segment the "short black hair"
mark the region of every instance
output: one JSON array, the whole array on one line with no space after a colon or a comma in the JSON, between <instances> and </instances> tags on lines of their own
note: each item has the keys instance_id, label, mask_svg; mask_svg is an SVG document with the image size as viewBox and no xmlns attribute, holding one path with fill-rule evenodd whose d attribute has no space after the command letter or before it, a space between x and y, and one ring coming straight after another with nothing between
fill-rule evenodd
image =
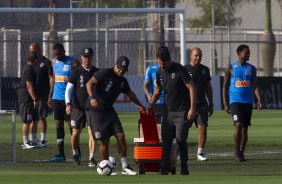
<instances>
[{"instance_id":1,"label":"short black hair","mask_svg":"<svg viewBox=\"0 0 282 184\"><path fill-rule=\"evenodd\" d=\"M168 47L162 46L158 48L156 55L156 57L160 59L164 62L169 61L171 60L170 53Z\"/></svg>"},{"instance_id":2,"label":"short black hair","mask_svg":"<svg viewBox=\"0 0 282 184\"><path fill-rule=\"evenodd\" d=\"M238 46L237 49L237 53L239 56L239 53L243 51L245 49L249 49L249 46L245 45L246 44L242 44Z\"/></svg>"},{"instance_id":3,"label":"short black hair","mask_svg":"<svg viewBox=\"0 0 282 184\"><path fill-rule=\"evenodd\" d=\"M62 44L58 43L57 43L53 46L53 50L57 50L65 52L64 46Z\"/></svg>"},{"instance_id":4,"label":"short black hair","mask_svg":"<svg viewBox=\"0 0 282 184\"><path fill-rule=\"evenodd\" d=\"M28 60L28 61L33 62L34 62L38 59L38 55L36 53L33 52L29 53Z\"/></svg>"}]
</instances>

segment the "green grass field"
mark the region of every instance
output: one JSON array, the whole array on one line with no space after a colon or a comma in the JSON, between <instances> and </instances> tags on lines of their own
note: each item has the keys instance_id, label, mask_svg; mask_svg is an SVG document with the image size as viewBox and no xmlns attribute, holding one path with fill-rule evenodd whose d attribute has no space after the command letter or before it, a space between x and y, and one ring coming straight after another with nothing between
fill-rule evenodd
<instances>
[{"instance_id":1,"label":"green grass field","mask_svg":"<svg viewBox=\"0 0 282 184\"><path fill-rule=\"evenodd\" d=\"M112 137L110 151L112 156L116 158L118 162L118 176L99 176L95 169L88 168L87 164L88 156L88 136L86 131L84 130L81 137L81 144L84 160L80 166L74 166L71 161L72 155L70 144L70 137L68 129L66 127L66 154L68 161L63 163L45 163L41 160L46 160L57 154L56 138L54 124L51 114L48 118L48 147L44 148L28 150L22 150L20 146L22 142L21 129L21 122L17 118L17 164L0 163L0 183L51 183L55 184L60 183L142 183L194 183L217 183L256 183L281 183L282 179L282 132L282 121L281 110L264 110L260 111L254 110L253 112L252 125L249 130L249 140L245 155L248 161L243 163L236 163L234 157L233 134L233 124L230 116L221 111L216 111L209 121L208 136L205 152L209 159L207 162L199 162L195 160L197 148L197 129L193 126L190 131L188 140L189 150L189 162L190 176L179 176L179 164L177 175L162 176L157 173L146 173L145 175L131 176L125 176L120 174L120 160L117 155L115 141ZM136 166L133 157L133 138L138 136L137 127L138 113L120 113L120 118L123 124L128 145L128 158L131 165ZM99 160L99 152L97 152L96 159Z\"/></svg>"}]
</instances>

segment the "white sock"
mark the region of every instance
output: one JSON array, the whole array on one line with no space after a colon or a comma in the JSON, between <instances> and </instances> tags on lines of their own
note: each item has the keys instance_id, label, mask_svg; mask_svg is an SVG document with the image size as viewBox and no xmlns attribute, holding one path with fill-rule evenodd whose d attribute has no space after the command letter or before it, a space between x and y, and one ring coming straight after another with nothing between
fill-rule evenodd
<instances>
[{"instance_id":1,"label":"white sock","mask_svg":"<svg viewBox=\"0 0 282 184\"><path fill-rule=\"evenodd\" d=\"M121 158L122 168L124 168L128 165L127 160L127 158L125 157L123 157Z\"/></svg>"},{"instance_id":2,"label":"white sock","mask_svg":"<svg viewBox=\"0 0 282 184\"><path fill-rule=\"evenodd\" d=\"M94 156L93 152L92 154L89 154L89 160L94 157Z\"/></svg>"},{"instance_id":3,"label":"white sock","mask_svg":"<svg viewBox=\"0 0 282 184\"><path fill-rule=\"evenodd\" d=\"M78 150L71 150L73 151L73 155L78 155Z\"/></svg>"},{"instance_id":4,"label":"white sock","mask_svg":"<svg viewBox=\"0 0 282 184\"><path fill-rule=\"evenodd\" d=\"M23 144L27 144L28 142L28 136L23 136Z\"/></svg>"},{"instance_id":5,"label":"white sock","mask_svg":"<svg viewBox=\"0 0 282 184\"><path fill-rule=\"evenodd\" d=\"M198 148L197 155L198 153L198 155L203 153L203 148Z\"/></svg>"},{"instance_id":6,"label":"white sock","mask_svg":"<svg viewBox=\"0 0 282 184\"><path fill-rule=\"evenodd\" d=\"M46 141L46 133L40 133L41 137L41 141Z\"/></svg>"}]
</instances>

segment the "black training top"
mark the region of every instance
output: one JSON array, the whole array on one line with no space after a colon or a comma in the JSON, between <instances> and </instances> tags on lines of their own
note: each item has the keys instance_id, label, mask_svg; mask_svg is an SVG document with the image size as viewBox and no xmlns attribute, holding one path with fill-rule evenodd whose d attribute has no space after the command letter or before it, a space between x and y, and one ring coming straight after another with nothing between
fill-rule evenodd
<instances>
[{"instance_id":1,"label":"black training top","mask_svg":"<svg viewBox=\"0 0 282 184\"><path fill-rule=\"evenodd\" d=\"M191 81L191 77L188 74L185 68L185 67L178 63L173 62L172 66L168 69L167 70L163 70L160 68L157 72L156 76L157 80L157 84L162 86L165 93L165 101L167 105L168 110L171 111L175 112L184 111L188 110L190 107L190 100L189 91L185 84L189 83Z\"/></svg>"},{"instance_id":2,"label":"black training top","mask_svg":"<svg viewBox=\"0 0 282 184\"><path fill-rule=\"evenodd\" d=\"M86 102L88 98L88 95L86 87L86 83L91 79L95 72L97 72L99 69L94 66L92 66L90 70L87 70L82 67L82 65L79 66L71 72L68 82L74 85L74 92L73 96L72 105L77 108L85 108L86 106Z\"/></svg>"},{"instance_id":3,"label":"black training top","mask_svg":"<svg viewBox=\"0 0 282 184\"><path fill-rule=\"evenodd\" d=\"M104 112L103 113L108 111L113 110L113 105L115 101L121 93L126 93L130 91L131 91L130 87L126 78L124 77L120 77L115 73L113 68L108 68L106 69L102 69L98 71L94 74L94 78L100 83L94 88L94 96L96 99L98 104L98 108L96 109L90 108L90 109L95 111Z\"/></svg>"},{"instance_id":4,"label":"black training top","mask_svg":"<svg viewBox=\"0 0 282 184\"><path fill-rule=\"evenodd\" d=\"M27 81L31 82L36 93L37 93L36 88L37 90L37 79L35 70L32 66L27 64L27 66L26 64L22 70L21 75L21 80L20 85L18 89L18 102L23 103L34 100L30 97L30 95L27 89L26 82Z\"/></svg>"},{"instance_id":5,"label":"black training top","mask_svg":"<svg viewBox=\"0 0 282 184\"><path fill-rule=\"evenodd\" d=\"M50 60L44 56L43 57L43 58L37 61L36 67L35 68L37 77L38 91L38 98L43 97L48 97L50 89L49 76L53 74L53 69Z\"/></svg>"},{"instance_id":6,"label":"black training top","mask_svg":"<svg viewBox=\"0 0 282 184\"><path fill-rule=\"evenodd\" d=\"M185 67L190 75L190 76L195 84L197 92L197 99L196 104L207 104L206 95L206 91L207 81L208 83L211 79L209 70L207 66L200 64L198 67L194 68L190 63L186 65L185 66Z\"/></svg>"}]
</instances>

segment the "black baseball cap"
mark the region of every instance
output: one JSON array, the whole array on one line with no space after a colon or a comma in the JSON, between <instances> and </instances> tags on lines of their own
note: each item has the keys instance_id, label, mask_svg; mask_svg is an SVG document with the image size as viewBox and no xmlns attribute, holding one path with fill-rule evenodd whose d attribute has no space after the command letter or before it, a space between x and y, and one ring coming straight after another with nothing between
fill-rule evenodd
<instances>
[{"instance_id":1,"label":"black baseball cap","mask_svg":"<svg viewBox=\"0 0 282 184\"><path fill-rule=\"evenodd\" d=\"M116 62L117 68L124 71L128 71L128 67L130 62L128 58L125 56L120 56L117 60Z\"/></svg>"},{"instance_id":2,"label":"black baseball cap","mask_svg":"<svg viewBox=\"0 0 282 184\"><path fill-rule=\"evenodd\" d=\"M81 55L84 56L93 56L94 54L93 49L89 47L85 47L87 48L83 48L81 52Z\"/></svg>"}]
</instances>

